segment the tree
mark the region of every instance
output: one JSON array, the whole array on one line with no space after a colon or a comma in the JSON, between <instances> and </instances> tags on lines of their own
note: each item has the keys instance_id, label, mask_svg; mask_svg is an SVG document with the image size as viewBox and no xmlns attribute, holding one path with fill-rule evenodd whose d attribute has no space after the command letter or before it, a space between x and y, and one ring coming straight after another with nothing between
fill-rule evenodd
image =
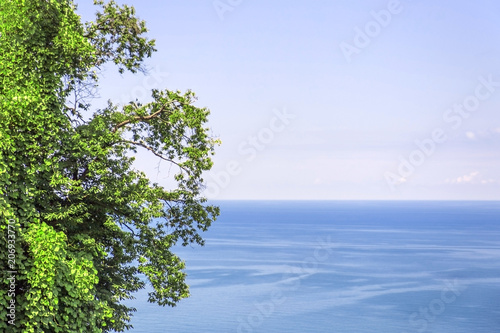
<instances>
[{"instance_id":1,"label":"tree","mask_svg":"<svg viewBox=\"0 0 500 333\"><path fill-rule=\"evenodd\" d=\"M212 138L206 126L209 110L194 106L196 98L193 92L152 90L152 103L132 101L126 105L115 105L109 101L106 108L97 110L90 117L92 91L98 87L99 72L106 63L114 63L120 71L143 72L142 62L155 51L154 42L146 37L147 30L144 22L136 18L134 8L100 0L93 0L98 9L95 21L82 24L72 0L0 0L0 190L2 286L0 293L0 331L27 332L94 332L123 331L131 327L129 323L133 309L122 304L123 300L132 298L135 291L145 287L146 281L153 286L148 301L171 306L189 294L183 262L172 250L173 245L204 244L201 232L206 231L219 214L218 207L208 205L201 193L203 186L202 172L211 169L214 147L219 141ZM148 180L145 174L133 168L133 154L141 148L176 167L176 189L168 190Z\"/></svg>"}]
</instances>

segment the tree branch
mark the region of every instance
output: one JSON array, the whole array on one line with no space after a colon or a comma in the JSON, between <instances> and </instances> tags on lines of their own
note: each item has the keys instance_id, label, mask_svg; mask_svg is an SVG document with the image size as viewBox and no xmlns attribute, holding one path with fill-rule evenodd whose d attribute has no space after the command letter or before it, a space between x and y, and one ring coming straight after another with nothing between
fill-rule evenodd
<instances>
[{"instance_id":1,"label":"tree branch","mask_svg":"<svg viewBox=\"0 0 500 333\"><path fill-rule=\"evenodd\" d=\"M146 121L152 119L156 117L164 111L165 109L163 106L161 109L156 112L150 115L146 116L137 116L131 119L126 120L116 125L112 131L112 133L114 133L120 128L134 121L138 120L142 120Z\"/></svg>"},{"instance_id":2,"label":"tree branch","mask_svg":"<svg viewBox=\"0 0 500 333\"><path fill-rule=\"evenodd\" d=\"M134 230L130 228L127 224L122 222L118 222L119 224L124 226L128 229L130 230L131 234L135 237L138 235L133 231Z\"/></svg>"},{"instance_id":3,"label":"tree branch","mask_svg":"<svg viewBox=\"0 0 500 333\"><path fill-rule=\"evenodd\" d=\"M189 175L190 175L190 171L183 166L179 163L167 158L161 154L157 153L153 148L144 144L140 142L125 140L124 140L120 142L123 142L128 143L139 146L146 149L150 151L156 156L166 161L176 165L183 170Z\"/></svg>"}]
</instances>

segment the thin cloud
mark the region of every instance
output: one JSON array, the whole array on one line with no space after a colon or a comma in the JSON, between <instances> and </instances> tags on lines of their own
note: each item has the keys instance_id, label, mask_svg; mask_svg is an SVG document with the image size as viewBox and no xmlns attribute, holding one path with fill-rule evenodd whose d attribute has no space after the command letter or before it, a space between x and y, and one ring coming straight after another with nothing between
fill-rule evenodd
<instances>
[{"instance_id":1,"label":"thin cloud","mask_svg":"<svg viewBox=\"0 0 500 333\"><path fill-rule=\"evenodd\" d=\"M447 178L446 183L451 184L486 184L497 183L497 181L493 179L490 178L486 179L483 178L478 171L474 171L470 173L456 178L448 179Z\"/></svg>"},{"instance_id":2,"label":"thin cloud","mask_svg":"<svg viewBox=\"0 0 500 333\"><path fill-rule=\"evenodd\" d=\"M468 131L464 134L467 139L472 140L493 139L498 138L500 135L500 127L496 128L479 131Z\"/></svg>"},{"instance_id":3,"label":"thin cloud","mask_svg":"<svg viewBox=\"0 0 500 333\"><path fill-rule=\"evenodd\" d=\"M468 139L474 140L476 137L476 135L472 132L468 131L470 132L466 132L466 135Z\"/></svg>"}]
</instances>

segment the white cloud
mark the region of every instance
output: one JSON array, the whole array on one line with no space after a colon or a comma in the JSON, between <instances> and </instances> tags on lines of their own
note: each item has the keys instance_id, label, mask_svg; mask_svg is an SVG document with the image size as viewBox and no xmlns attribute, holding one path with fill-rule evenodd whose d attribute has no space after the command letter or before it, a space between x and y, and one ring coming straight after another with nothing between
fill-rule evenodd
<instances>
[{"instance_id":1,"label":"white cloud","mask_svg":"<svg viewBox=\"0 0 500 333\"><path fill-rule=\"evenodd\" d=\"M470 132L466 132L466 135L468 139L474 140L476 137L476 135L472 132L468 131Z\"/></svg>"},{"instance_id":2,"label":"white cloud","mask_svg":"<svg viewBox=\"0 0 500 333\"><path fill-rule=\"evenodd\" d=\"M478 171L474 171L470 173L456 178L446 180L446 183L453 184L486 184L497 183L497 181L493 179L489 178L490 179L483 179Z\"/></svg>"},{"instance_id":3,"label":"white cloud","mask_svg":"<svg viewBox=\"0 0 500 333\"><path fill-rule=\"evenodd\" d=\"M465 175L461 177L458 178L458 182L470 183L474 182L477 177L479 174L480 173L476 171L469 174L470 175Z\"/></svg>"},{"instance_id":4,"label":"white cloud","mask_svg":"<svg viewBox=\"0 0 500 333\"><path fill-rule=\"evenodd\" d=\"M465 132L465 135L467 139L472 140L476 140L489 139L497 137L500 133L500 127L496 127L498 128L492 128L479 131L469 131Z\"/></svg>"}]
</instances>

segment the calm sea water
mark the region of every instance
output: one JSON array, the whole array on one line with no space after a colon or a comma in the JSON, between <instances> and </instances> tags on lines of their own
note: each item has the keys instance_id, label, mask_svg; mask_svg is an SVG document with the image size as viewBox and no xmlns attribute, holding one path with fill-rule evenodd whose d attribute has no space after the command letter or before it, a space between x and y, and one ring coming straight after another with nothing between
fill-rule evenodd
<instances>
[{"instance_id":1,"label":"calm sea water","mask_svg":"<svg viewBox=\"0 0 500 333\"><path fill-rule=\"evenodd\" d=\"M457 333L500 333L500 202L218 202L223 214L206 235L206 247L181 248L177 251L187 264L192 296L172 309L146 303L146 291L137 294L137 299L129 303L138 309L133 318L134 333L174 332L178 333L283 332L299 333L316 332L373 332L396 333L422 332Z\"/></svg>"}]
</instances>

